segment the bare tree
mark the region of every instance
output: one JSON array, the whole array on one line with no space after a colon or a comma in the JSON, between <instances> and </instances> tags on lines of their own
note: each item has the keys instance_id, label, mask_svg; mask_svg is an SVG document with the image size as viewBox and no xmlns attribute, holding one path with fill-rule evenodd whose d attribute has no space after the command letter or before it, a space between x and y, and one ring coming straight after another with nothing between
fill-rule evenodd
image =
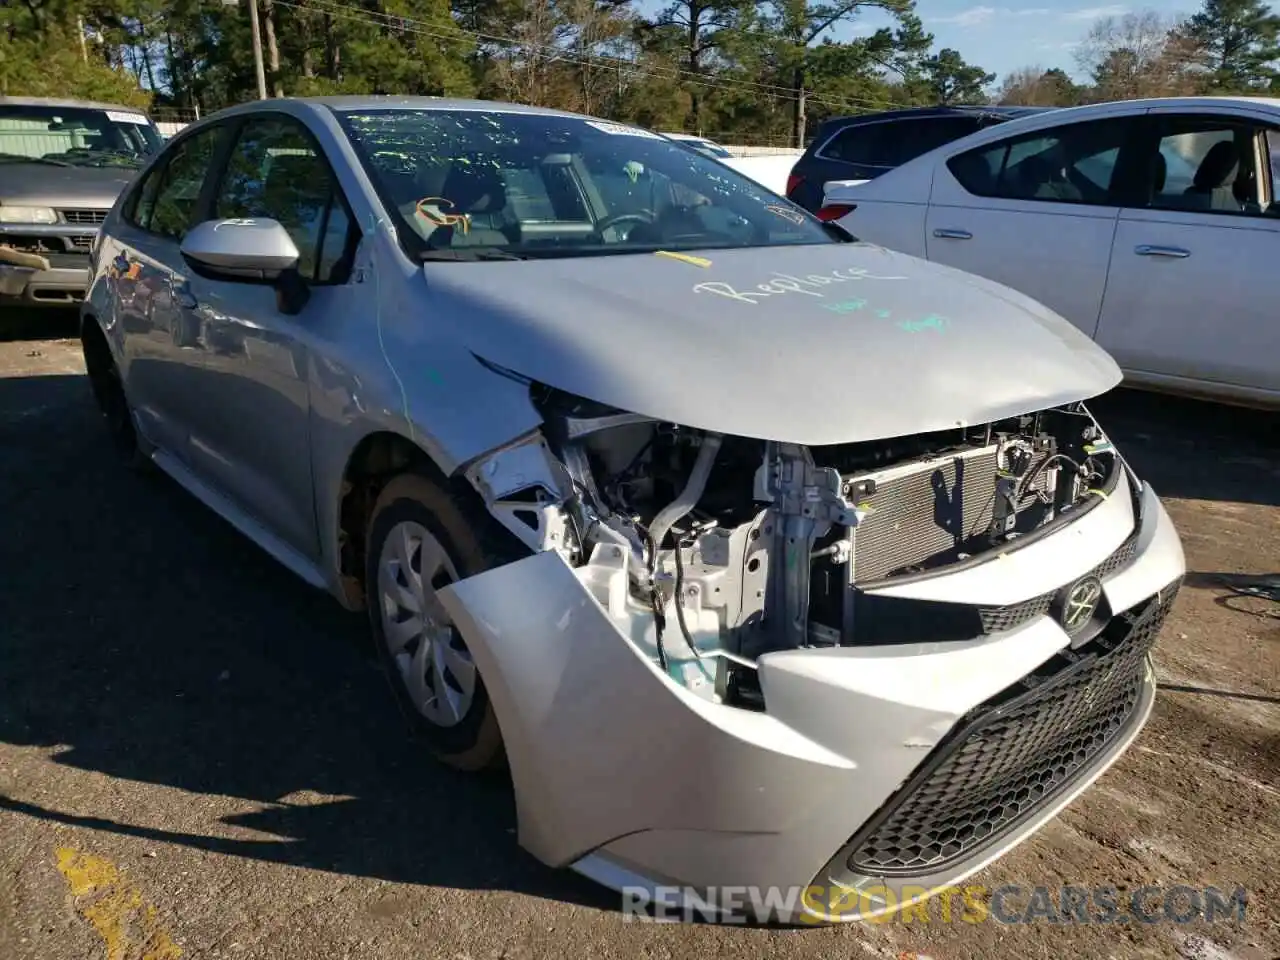
<instances>
[{"instance_id":1,"label":"bare tree","mask_svg":"<svg viewBox=\"0 0 1280 960\"><path fill-rule=\"evenodd\" d=\"M1081 94L1077 86L1063 70L1056 68L1046 70L1040 66L1027 66L1013 71L1006 75L1001 83L996 96L996 102L1008 105L1037 106L1069 106L1079 102Z\"/></svg>"},{"instance_id":2,"label":"bare tree","mask_svg":"<svg viewBox=\"0 0 1280 960\"><path fill-rule=\"evenodd\" d=\"M604 100L619 83L618 73L612 57L621 41L630 33L633 25L632 16L623 4L593 0L561 0L559 6L566 26L560 39L572 51L574 72L578 75L570 108L589 114L599 112Z\"/></svg>"},{"instance_id":3,"label":"bare tree","mask_svg":"<svg viewBox=\"0 0 1280 960\"><path fill-rule=\"evenodd\" d=\"M563 59L555 45L564 27L564 22L555 4L549 0L529 0L524 5L522 18L512 25L512 34L519 44L508 47L497 61L495 71L497 80L506 97L516 102L547 106L552 105L553 68Z\"/></svg>"},{"instance_id":4,"label":"bare tree","mask_svg":"<svg viewBox=\"0 0 1280 960\"><path fill-rule=\"evenodd\" d=\"M1197 91L1203 79L1203 70L1197 65L1203 60L1194 42L1176 23L1153 9L1115 17L1106 17L1096 21L1077 51L1077 64L1094 80L1096 100L1116 100L1189 94Z\"/></svg>"}]
</instances>

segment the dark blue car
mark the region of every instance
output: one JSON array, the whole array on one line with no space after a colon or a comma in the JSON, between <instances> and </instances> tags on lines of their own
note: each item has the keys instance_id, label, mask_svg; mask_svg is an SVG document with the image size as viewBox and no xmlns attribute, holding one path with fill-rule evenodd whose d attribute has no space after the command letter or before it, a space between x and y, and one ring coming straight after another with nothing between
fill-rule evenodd
<instances>
[{"instance_id":1,"label":"dark blue car","mask_svg":"<svg viewBox=\"0 0 1280 960\"><path fill-rule=\"evenodd\" d=\"M905 109L864 115L832 118L822 123L807 149L794 166L787 185L787 197L815 214L822 207L824 183L834 180L871 179L929 151L988 126L1051 108L1010 106L954 106Z\"/></svg>"}]
</instances>

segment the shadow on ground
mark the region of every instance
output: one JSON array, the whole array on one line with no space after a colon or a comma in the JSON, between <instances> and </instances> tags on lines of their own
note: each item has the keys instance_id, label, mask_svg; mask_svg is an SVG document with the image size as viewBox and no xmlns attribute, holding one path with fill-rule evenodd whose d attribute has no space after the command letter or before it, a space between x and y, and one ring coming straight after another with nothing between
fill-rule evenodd
<instances>
[{"instance_id":1,"label":"shadow on ground","mask_svg":"<svg viewBox=\"0 0 1280 960\"><path fill-rule=\"evenodd\" d=\"M1089 406L1135 469L1161 496L1186 499L1225 501L1280 506L1280 418L1275 413L1128 390L1116 390L1092 402Z\"/></svg>"},{"instance_id":2,"label":"shadow on ground","mask_svg":"<svg viewBox=\"0 0 1280 960\"><path fill-rule=\"evenodd\" d=\"M509 781L467 778L436 765L409 736L364 642L364 620L302 584L163 476L134 476L114 461L83 377L0 378L0 485L0 571L0 740L14 745L62 746L54 762L119 778L256 801L267 808L226 820L291 841L230 839L150 829L110 819L70 815L53 801L0 797L1 810L212 851L392 881L462 888L495 888L613 908L617 900L574 874L547 869L517 847ZM330 796L300 804L276 802L300 790Z\"/></svg>"},{"instance_id":3,"label":"shadow on ground","mask_svg":"<svg viewBox=\"0 0 1280 960\"><path fill-rule=\"evenodd\" d=\"M28 799L0 798L0 807L34 816L224 853L394 881L464 888L498 888L602 906L613 900L575 876L546 869L516 847L510 786L456 776L433 763L407 737L381 677L363 650L363 622L304 586L164 477L131 476L113 460L83 377L0 378L0 496L4 505L0 568L0 740L17 745L62 746L53 762L121 778L254 801L268 806L233 822L289 839L284 843L167 832L40 806ZM1275 446L1262 442L1262 415L1205 411L1202 406L1119 394L1098 405L1115 413L1113 431L1140 470L1166 495L1280 503ZM299 805L280 801L299 790L346 798Z\"/></svg>"}]
</instances>

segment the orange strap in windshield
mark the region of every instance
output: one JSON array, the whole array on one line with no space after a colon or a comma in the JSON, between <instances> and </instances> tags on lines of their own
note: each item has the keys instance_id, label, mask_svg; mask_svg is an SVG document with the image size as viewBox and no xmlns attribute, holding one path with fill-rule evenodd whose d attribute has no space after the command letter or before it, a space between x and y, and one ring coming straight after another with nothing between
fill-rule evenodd
<instances>
[{"instance_id":1,"label":"orange strap in windshield","mask_svg":"<svg viewBox=\"0 0 1280 960\"><path fill-rule=\"evenodd\" d=\"M437 226L452 227L460 227L464 236L469 230L470 219L468 214L443 212L447 208L451 208L455 206L453 202L445 198L437 197L427 197L418 201L416 205L416 213ZM432 210L427 208L427 204L433 204L440 209Z\"/></svg>"}]
</instances>

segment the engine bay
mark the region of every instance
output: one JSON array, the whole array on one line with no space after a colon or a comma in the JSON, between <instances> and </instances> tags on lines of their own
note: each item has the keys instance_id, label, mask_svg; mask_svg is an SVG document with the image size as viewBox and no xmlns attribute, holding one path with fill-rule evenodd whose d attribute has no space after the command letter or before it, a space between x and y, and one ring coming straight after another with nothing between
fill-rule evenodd
<instances>
[{"instance_id":1,"label":"engine bay","mask_svg":"<svg viewBox=\"0 0 1280 960\"><path fill-rule=\"evenodd\" d=\"M862 589L978 561L1068 521L1115 486L1121 460L1086 408L1078 403L987 424L876 441L814 447L722 435L651 420L533 384L532 394L546 425L538 440L499 453L469 474L494 515L535 550L558 549L621 631L666 674L687 689L714 701L750 707L760 704L755 658L772 650L859 644L857 596Z\"/></svg>"}]
</instances>

